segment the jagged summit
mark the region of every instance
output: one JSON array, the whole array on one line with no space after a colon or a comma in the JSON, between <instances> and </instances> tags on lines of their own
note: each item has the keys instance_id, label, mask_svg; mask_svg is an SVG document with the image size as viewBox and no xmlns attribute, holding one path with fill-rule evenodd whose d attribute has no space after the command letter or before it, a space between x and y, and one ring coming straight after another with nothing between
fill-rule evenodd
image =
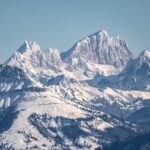
<instances>
[{"instance_id":1,"label":"jagged summit","mask_svg":"<svg viewBox=\"0 0 150 150\"><path fill-rule=\"evenodd\" d=\"M19 48L17 51L23 53L29 51L35 51L40 50L40 46L35 42L29 41L25 41Z\"/></svg>"},{"instance_id":2,"label":"jagged summit","mask_svg":"<svg viewBox=\"0 0 150 150\"><path fill-rule=\"evenodd\" d=\"M47 50L41 50L40 46L35 42L27 41L25 41L6 62L5 64L13 66L21 67L25 68L29 68L30 66L35 67L48 67L53 66L60 67L62 63L61 64L61 59L59 53L60 52L56 49L50 48Z\"/></svg>"},{"instance_id":3,"label":"jagged summit","mask_svg":"<svg viewBox=\"0 0 150 150\"><path fill-rule=\"evenodd\" d=\"M132 58L132 54L127 46L126 42L122 39L118 37L110 37L106 31L105 30L101 30L77 42L71 49L66 52L63 52L61 55L63 60L67 62L72 62L73 59L81 59L85 61L85 62L90 61L94 63L101 64L105 64L112 65L116 67L118 67L125 66L130 59Z\"/></svg>"},{"instance_id":4,"label":"jagged summit","mask_svg":"<svg viewBox=\"0 0 150 150\"><path fill-rule=\"evenodd\" d=\"M88 36L89 37L94 35L98 35L102 37L109 37L108 32L107 31L102 29L103 30L100 30Z\"/></svg>"}]
</instances>

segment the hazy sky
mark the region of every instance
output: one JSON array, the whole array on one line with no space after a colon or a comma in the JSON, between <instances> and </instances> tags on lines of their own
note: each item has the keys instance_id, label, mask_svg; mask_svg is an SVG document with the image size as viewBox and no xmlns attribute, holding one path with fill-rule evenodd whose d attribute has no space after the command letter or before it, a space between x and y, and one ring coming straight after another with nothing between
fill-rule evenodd
<instances>
[{"instance_id":1,"label":"hazy sky","mask_svg":"<svg viewBox=\"0 0 150 150\"><path fill-rule=\"evenodd\" d=\"M26 40L36 41L40 45L43 50L50 47L58 48L61 52L67 50L77 41L88 35L93 33L101 29L105 29L111 36L116 36L118 35L125 39L131 51L137 56L142 50L146 49L150 49L150 0L0 0L0 63L1 63L8 59L17 48Z\"/></svg>"}]
</instances>

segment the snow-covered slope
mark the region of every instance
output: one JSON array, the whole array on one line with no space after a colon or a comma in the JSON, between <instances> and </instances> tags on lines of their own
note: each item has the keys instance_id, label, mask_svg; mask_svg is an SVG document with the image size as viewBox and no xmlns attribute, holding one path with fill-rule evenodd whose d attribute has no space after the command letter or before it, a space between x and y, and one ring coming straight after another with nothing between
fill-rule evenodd
<instances>
[{"instance_id":1,"label":"snow-covered slope","mask_svg":"<svg viewBox=\"0 0 150 150\"><path fill-rule=\"evenodd\" d=\"M116 142L120 139L122 142L126 142L126 139L131 140L141 133L145 133L145 129L140 124L141 118L146 120L149 125L149 116L143 117L142 112L149 115L149 111L146 111L150 98L150 51L145 51L136 59L132 61L132 53L128 50L126 42L120 38L109 37L106 31L103 30L91 35L76 43L69 51L62 53L60 58L59 52L55 49L42 50L35 42L25 42L11 57L5 64L0 66L0 148L5 150L12 149L18 150L23 149L41 149L45 150L52 149L101 149L106 146ZM149 134L148 128L146 133ZM140 119L136 118L140 115ZM138 126L132 123L140 125Z\"/></svg>"},{"instance_id":2,"label":"snow-covered slope","mask_svg":"<svg viewBox=\"0 0 150 150\"><path fill-rule=\"evenodd\" d=\"M41 50L39 45L34 42L25 41L13 55L7 60L5 64L12 66L15 66L21 69L27 74L34 80L37 82L41 82L43 84L52 76L57 75L60 71L63 65L61 58L57 49L52 49L52 48L45 50Z\"/></svg>"},{"instance_id":3,"label":"snow-covered slope","mask_svg":"<svg viewBox=\"0 0 150 150\"><path fill-rule=\"evenodd\" d=\"M117 82L119 88L131 90L150 90L150 51L146 50L140 54L138 58L130 62L127 66L122 72L119 76L118 78L119 78Z\"/></svg>"},{"instance_id":4,"label":"snow-covered slope","mask_svg":"<svg viewBox=\"0 0 150 150\"><path fill-rule=\"evenodd\" d=\"M49 68L53 66L61 67L62 66L62 62L57 49L53 49L51 48L47 50L43 51L40 49L39 45L34 42L25 41L20 47L12 56L9 60L7 60L6 64L14 66L23 67L21 68L33 66L36 67L44 67Z\"/></svg>"},{"instance_id":5,"label":"snow-covered slope","mask_svg":"<svg viewBox=\"0 0 150 150\"><path fill-rule=\"evenodd\" d=\"M82 148L90 149L94 149L103 145L107 143L115 141L119 139L125 140L128 136L133 137L140 131L137 127L130 124L126 122L121 121L116 118L102 112L93 110L86 106L80 105L82 104L75 105L57 96L50 93L36 93L28 93L21 97L17 102L15 106L14 105L10 106L4 114L1 114L0 125L0 145L3 150L8 148L17 150L24 149L47 149L51 148L58 149L84 149Z\"/></svg>"},{"instance_id":6,"label":"snow-covered slope","mask_svg":"<svg viewBox=\"0 0 150 150\"><path fill-rule=\"evenodd\" d=\"M0 92L6 92L12 90L25 88L35 86L40 86L40 84L39 84L32 79L26 74L25 75L24 71L19 68L11 66L5 65L0 65Z\"/></svg>"},{"instance_id":7,"label":"snow-covered slope","mask_svg":"<svg viewBox=\"0 0 150 150\"><path fill-rule=\"evenodd\" d=\"M128 61L132 58L132 55L127 46L126 42L122 39L119 37L113 38L115 37L109 37L108 33L106 31L102 30L100 31L95 33L83 39L78 42L69 50L68 51L61 54L63 60L72 64L72 65L75 63L79 65L87 62L90 61L97 64L105 64L112 65L116 67L118 67L125 66Z\"/></svg>"}]
</instances>

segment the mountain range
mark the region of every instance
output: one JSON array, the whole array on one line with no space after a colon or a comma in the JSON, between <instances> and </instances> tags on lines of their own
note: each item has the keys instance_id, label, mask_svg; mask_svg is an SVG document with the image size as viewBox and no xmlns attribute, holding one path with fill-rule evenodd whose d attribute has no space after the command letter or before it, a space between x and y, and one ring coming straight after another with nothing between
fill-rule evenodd
<instances>
[{"instance_id":1,"label":"mountain range","mask_svg":"<svg viewBox=\"0 0 150 150\"><path fill-rule=\"evenodd\" d=\"M96 149L105 150L109 149L114 150L134 150L132 149L147 150L150 148L150 141L149 137L150 133L149 127L150 123L150 113L149 109L150 105L150 50L144 50L136 59L133 55L125 41L119 37L110 37L106 31L101 30L84 38L77 42L67 51L60 54L59 50L51 48L45 50L41 49L37 43L29 41L25 41L4 64L0 64L0 149L7 150L13 150L30 149L34 150L69 149Z\"/></svg>"}]
</instances>

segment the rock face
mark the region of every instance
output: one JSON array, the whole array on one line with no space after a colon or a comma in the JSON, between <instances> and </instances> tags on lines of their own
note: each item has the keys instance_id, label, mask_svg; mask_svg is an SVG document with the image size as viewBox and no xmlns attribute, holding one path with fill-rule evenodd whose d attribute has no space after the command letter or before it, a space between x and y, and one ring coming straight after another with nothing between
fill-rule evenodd
<instances>
[{"instance_id":1,"label":"rock face","mask_svg":"<svg viewBox=\"0 0 150 150\"><path fill-rule=\"evenodd\" d=\"M81 60L85 62L90 61L94 63L101 64L105 64L112 65L116 67L118 67L125 66L130 59L132 58L132 54L129 50L125 41L122 39L118 37L109 37L108 33L106 31L102 30L89 36L83 39L78 42L69 50L68 51L61 54L62 59L67 62L72 62L76 59L80 64Z\"/></svg>"},{"instance_id":2,"label":"rock face","mask_svg":"<svg viewBox=\"0 0 150 150\"><path fill-rule=\"evenodd\" d=\"M31 81L29 77L19 68L11 66L5 65L0 65L0 92L5 92L9 91L23 88L27 88L28 86L32 86L34 85L35 87L34 81Z\"/></svg>"},{"instance_id":3,"label":"rock face","mask_svg":"<svg viewBox=\"0 0 150 150\"><path fill-rule=\"evenodd\" d=\"M146 50L142 52L137 59L131 61L127 66L122 72L119 76L117 84L118 84L119 88L125 89L128 90L150 90L150 51Z\"/></svg>"},{"instance_id":4,"label":"rock face","mask_svg":"<svg viewBox=\"0 0 150 150\"><path fill-rule=\"evenodd\" d=\"M53 49L51 48L47 50L43 51L41 50L39 45L34 42L31 42L25 41L20 47L12 56L9 60L7 60L6 64L14 66L22 67L24 67L22 68L31 66L36 67L45 67L45 68L53 66L61 67L62 65L62 61L60 57L59 52L57 49Z\"/></svg>"}]
</instances>

